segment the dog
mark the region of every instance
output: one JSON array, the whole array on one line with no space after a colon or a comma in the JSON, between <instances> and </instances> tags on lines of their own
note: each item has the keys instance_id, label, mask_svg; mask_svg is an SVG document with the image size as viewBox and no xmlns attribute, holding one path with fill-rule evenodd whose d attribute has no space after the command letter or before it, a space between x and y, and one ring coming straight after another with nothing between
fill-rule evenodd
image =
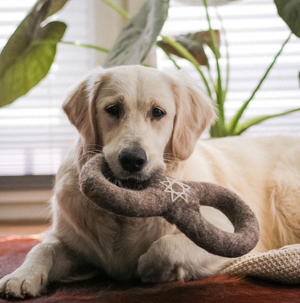
<instances>
[{"instance_id":1,"label":"dog","mask_svg":"<svg viewBox=\"0 0 300 303\"><path fill-rule=\"evenodd\" d=\"M138 278L144 282L157 283L190 278L197 279L201 277L218 273L229 259L210 254L193 243L173 225L159 217L143 218L128 218L115 215L96 206L80 192L78 182L80 170L87 160L95 154L102 152L112 172L118 180L144 181L152 177L157 170L164 170L175 179L212 182L227 187L242 197L255 213L260 224L260 239L254 251L263 252L289 244L300 243L300 139L289 137L255 138L237 137L218 139L198 140L201 135L213 122L216 116L213 104L190 80L185 80L181 73L170 75L153 68L138 66L125 66L108 69L96 69L71 91L63 107L70 121L78 130L78 140L63 162L57 174L52 204L53 216L52 226L44 240L30 251L21 267L0 280L0 293L5 297L38 296L50 282L86 279L101 272L117 280L128 280ZM232 231L232 226L228 219L217 210L207 207L201 207L201 212L207 220L226 231Z\"/></svg>"}]
</instances>

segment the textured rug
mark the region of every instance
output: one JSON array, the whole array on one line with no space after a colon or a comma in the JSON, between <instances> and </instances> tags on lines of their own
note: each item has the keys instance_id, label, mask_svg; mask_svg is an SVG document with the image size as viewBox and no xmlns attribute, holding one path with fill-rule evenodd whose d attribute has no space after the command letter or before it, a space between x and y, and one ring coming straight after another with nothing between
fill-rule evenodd
<instances>
[{"instance_id":1,"label":"textured rug","mask_svg":"<svg viewBox=\"0 0 300 303\"><path fill-rule=\"evenodd\" d=\"M286 285L259 279L250 279L234 278L224 274L205 278L196 281L186 282L172 282L164 284L154 285L137 283L133 284L124 284L104 279L100 277L92 279L87 281L68 284L52 284L48 286L47 293L40 297L36 298L29 298L19 301L26 302L61 302L59 303L70 302L74 303L81 302L120 303L172 303L187 303L191 302L212 303L218 302L227 303L234 303L238 302L247 303L260 302L265 303L287 303L300 302L300 285ZM10 237L8 238L0 239L0 278L9 273L20 266L29 250L40 241L31 237L26 238L16 237ZM8 301L0 299L0 303Z\"/></svg>"}]
</instances>

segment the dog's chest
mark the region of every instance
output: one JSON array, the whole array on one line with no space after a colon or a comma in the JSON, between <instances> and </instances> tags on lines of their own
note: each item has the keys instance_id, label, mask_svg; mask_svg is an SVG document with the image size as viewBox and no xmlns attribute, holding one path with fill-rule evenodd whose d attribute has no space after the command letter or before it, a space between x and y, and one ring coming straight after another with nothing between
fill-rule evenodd
<instances>
[{"instance_id":1,"label":"dog's chest","mask_svg":"<svg viewBox=\"0 0 300 303\"><path fill-rule=\"evenodd\" d=\"M98 253L98 257L102 258L101 262L106 272L114 278L123 280L124 279L128 279L134 276L137 268L139 258L142 254L146 253L152 243L170 231L170 224L161 218L136 218L114 217L114 224L104 224L98 227L101 235L98 237L99 241L99 248L106 251L101 253L101 257ZM104 231L106 228L105 235L111 235L110 239L103 237Z\"/></svg>"}]
</instances>

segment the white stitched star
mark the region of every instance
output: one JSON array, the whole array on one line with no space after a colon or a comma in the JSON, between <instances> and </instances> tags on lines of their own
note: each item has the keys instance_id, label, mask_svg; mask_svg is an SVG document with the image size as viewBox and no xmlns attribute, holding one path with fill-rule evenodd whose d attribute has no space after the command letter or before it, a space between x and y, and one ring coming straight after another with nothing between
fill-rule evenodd
<instances>
[{"instance_id":1,"label":"white stitched star","mask_svg":"<svg viewBox=\"0 0 300 303\"><path fill-rule=\"evenodd\" d=\"M175 202L178 198L182 198L187 204L188 202L188 191L190 190L190 186L187 185L177 180L171 179L173 178L166 177L167 181L161 181L162 184L166 187L164 191L164 192L168 192L171 193L171 198L172 202ZM182 191L177 192L177 191L174 190L173 185L175 184L181 187Z\"/></svg>"}]
</instances>

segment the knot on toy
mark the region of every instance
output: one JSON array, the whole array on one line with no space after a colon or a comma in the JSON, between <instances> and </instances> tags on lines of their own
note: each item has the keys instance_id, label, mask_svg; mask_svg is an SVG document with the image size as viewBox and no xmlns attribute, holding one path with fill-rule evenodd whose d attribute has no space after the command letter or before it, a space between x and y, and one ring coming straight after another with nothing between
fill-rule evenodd
<instances>
[{"instance_id":1,"label":"knot on toy","mask_svg":"<svg viewBox=\"0 0 300 303\"><path fill-rule=\"evenodd\" d=\"M161 173L156 174L149 182L148 186L142 190L133 190L119 187L107 180L103 173L107 169L107 165L102 154L98 154L89 160L84 166L80 174L80 188L83 194L90 200L102 208L119 215L131 217L145 217L162 216L169 222L176 225L186 236L199 246L213 254L225 257L238 257L246 254L252 250L258 242L259 236L259 227L258 222L254 214L249 207L240 197L231 191L215 184L204 182L181 181L173 179ZM199 205L204 205L213 207L219 210L225 214L234 226L234 232L232 233L221 230L203 218L199 210Z\"/></svg>"}]
</instances>

